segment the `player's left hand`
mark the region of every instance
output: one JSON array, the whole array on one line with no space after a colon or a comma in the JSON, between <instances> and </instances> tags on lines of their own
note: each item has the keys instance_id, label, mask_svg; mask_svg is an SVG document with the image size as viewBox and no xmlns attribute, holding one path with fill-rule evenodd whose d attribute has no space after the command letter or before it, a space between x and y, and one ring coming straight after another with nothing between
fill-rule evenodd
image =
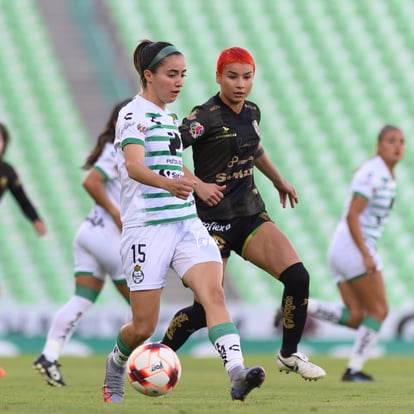
<instances>
[{"instance_id":1,"label":"player's left hand","mask_svg":"<svg viewBox=\"0 0 414 414\"><path fill-rule=\"evenodd\" d=\"M286 203L288 198L291 208L292 208L296 207L294 206L299 203L299 198L294 187L286 181L284 180L280 182L278 182L275 186L279 193L279 196L280 202L283 208L286 208Z\"/></svg>"}]
</instances>

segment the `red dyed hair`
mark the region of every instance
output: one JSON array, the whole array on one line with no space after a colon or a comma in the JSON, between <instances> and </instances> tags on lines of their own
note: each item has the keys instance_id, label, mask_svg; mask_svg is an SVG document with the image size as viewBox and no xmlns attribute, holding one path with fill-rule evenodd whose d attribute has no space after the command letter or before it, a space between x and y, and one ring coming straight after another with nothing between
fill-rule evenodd
<instances>
[{"instance_id":1,"label":"red dyed hair","mask_svg":"<svg viewBox=\"0 0 414 414\"><path fill-rule=\"evenodd\" d=\"M242 48L238 47L232 47L222 51L219 56L217 62L216 69L217 73L221 74L225 65L233 63L238 63L249 64L253 66L253 72L255 72L255 63L253 58L250 53L246 50Z\"/></svg>"}]
</instances>

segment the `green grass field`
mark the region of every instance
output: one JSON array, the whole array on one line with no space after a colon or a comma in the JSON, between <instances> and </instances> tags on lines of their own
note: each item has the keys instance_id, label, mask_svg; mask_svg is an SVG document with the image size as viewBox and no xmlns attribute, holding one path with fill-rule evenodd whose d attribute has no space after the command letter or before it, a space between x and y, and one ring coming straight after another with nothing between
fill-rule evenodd
<instances>
[{"instance_id":1,"label":"green grass field","mask_svg":"<svg viewBox=\"0 0 414 414\"><path fill-rule=\"evenodd\" d=\"M5 369L6 375L0 379L0 413L5 414L76 414L95 414L113 413L176 414L211 413L218 414L247 413L269 414L280 413L287 414L292 413L345 414L414 413L414 357L386 357L369 361L365 369L377 378L378 382L366 384L342 383L339 379L345 365L345 360L319 357L311 358L317 363L324 367L328 374L326 378L317 382L305 381L295 374L280 373L276 368L274 359L268 355L246 355L246 365L260 364L266 368L266 380L262 387L252 392L244 404L237 401L232 402L229 393L229 382L219 359L197 359L184 355L180 357L183 368L181 380L176 389L169 395L159 398L146 397L139 394L127 383L125 401L121 404L106 404L102 401L100 389L104 374L105 356L101 355L85 358L61 357L62 371L69 386L61 388L54 388L45 384L41 378L31 367L34 356L25 355L14 358L1 358L0 367Z\"/></svg>"}]
</instances>

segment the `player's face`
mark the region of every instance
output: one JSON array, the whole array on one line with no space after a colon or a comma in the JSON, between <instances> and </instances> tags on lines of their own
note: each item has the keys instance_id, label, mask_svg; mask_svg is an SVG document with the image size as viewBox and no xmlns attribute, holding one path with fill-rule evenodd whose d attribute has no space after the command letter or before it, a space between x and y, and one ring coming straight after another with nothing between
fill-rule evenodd
<instances>
[{"instance_id":1,"label":"player's face","mask_svg":"<svg viewBox=\"0 0 414 414\"><path fill-rule=\"evenodd\" d=\"M378 142L377 146L378 150L378 154L382 157L386 164L392 166L398 163L403 157L405 153L405 138L401 130L397 129L393 129L386 132L383 136Z\"/></svg>"},{"instance_id":2,"label":"player's face","mask_svg":"<svg viewBox=\"0 0 414 414\"><path fill-rule=\"evenodd\" d=\"M238 106L242 105L250 93L253 85L254 75L253 65L241 63L232 63L224 66L222 73L216 73L216 80L220 87L220 96L223 101L230 106Z\"/></svg>"},{"instance_id":3,"label":"player's face","mask_svg":"<svg viewBox=\"0 0 414 414\"><path fill-rule=\"evenodd\" d=\"M143 94L144 97L164 109L166 105L175 101L182 89L184 84L184 79L186 72L186 66L184 57L181 55L176 55L172 54L163 59L163 64L157 68L157 72L153 73L148 70L145 71L147 82L147 86L146 90Z\"/></svg>"}]
</instances>

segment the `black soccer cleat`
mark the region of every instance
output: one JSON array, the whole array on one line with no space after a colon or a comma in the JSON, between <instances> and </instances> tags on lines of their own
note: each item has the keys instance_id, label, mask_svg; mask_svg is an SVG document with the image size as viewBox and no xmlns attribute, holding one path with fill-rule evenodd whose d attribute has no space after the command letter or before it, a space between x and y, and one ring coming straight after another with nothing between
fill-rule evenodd
<instances>
[{"instance_id":1,"label":"black soccer cleat","mask_svg":"<svg viewBox=\"0 0 414 414\"><path fill-rule=\"evenodd\" d=\"M360 371L356 371L349 368L348 367L342 376L341 380L347 382L371 382L375 381L373 377Z\"/></svg>"},{"instance_id":2,"label":"black soccer cleat","mask_svg":"<svg viewBox=\"0 0 414 414\"><path fill-rule=\"evenodd\" d=\"M66 384L59 369L60 365L57 361L51 362L47 360L42 353L33 364L33 369L39 372L48 385L58 387L65 386Z\"/></svg>"}]
</instances>

